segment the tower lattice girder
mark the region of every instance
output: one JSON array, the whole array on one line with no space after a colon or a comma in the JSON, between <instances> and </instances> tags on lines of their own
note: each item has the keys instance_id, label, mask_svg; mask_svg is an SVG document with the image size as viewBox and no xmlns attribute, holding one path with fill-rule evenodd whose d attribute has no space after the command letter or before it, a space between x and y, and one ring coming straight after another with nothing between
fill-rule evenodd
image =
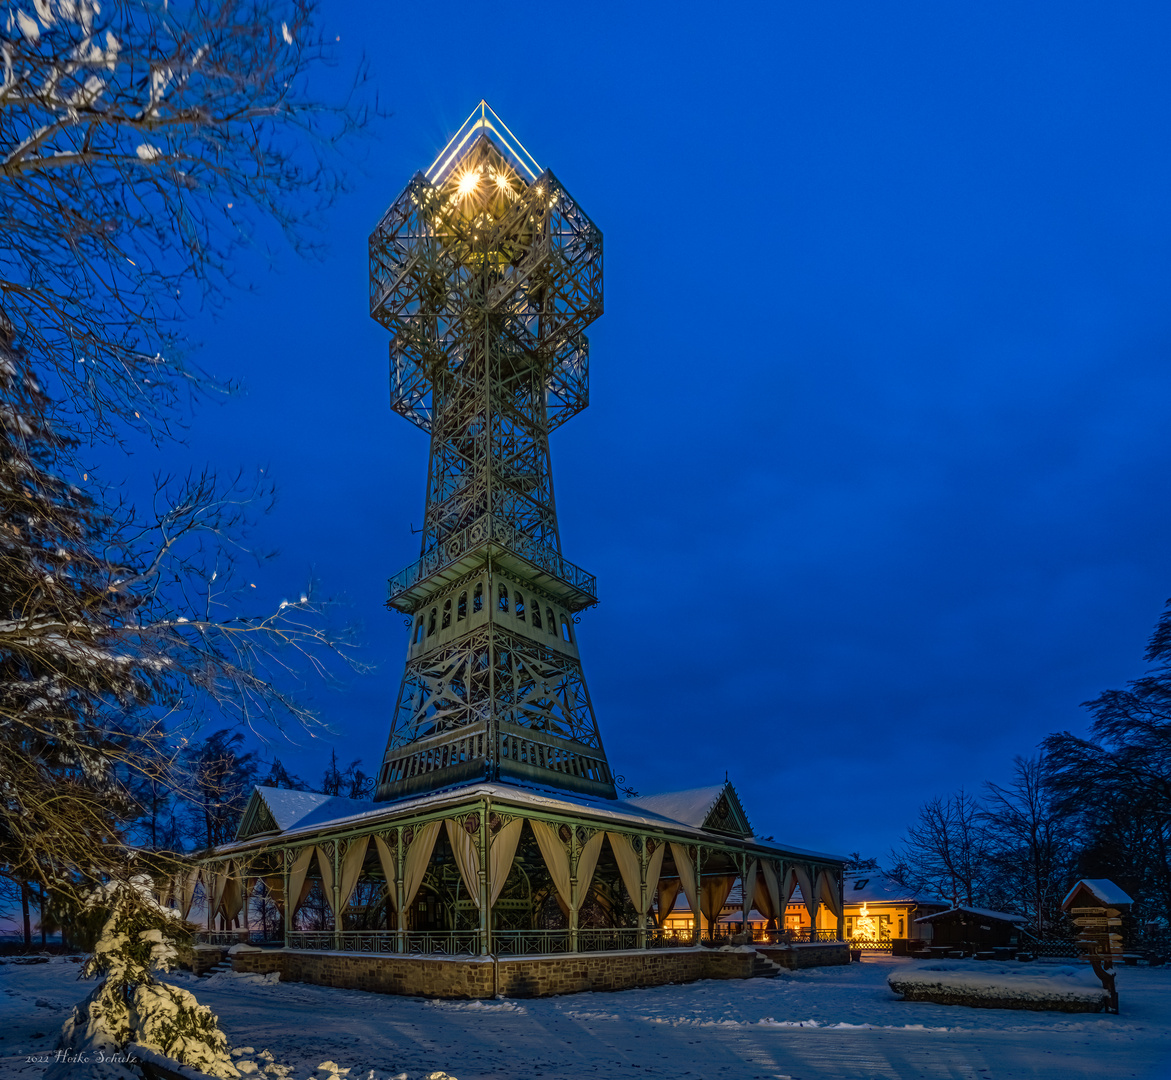
<instances>
[{"instance_id":1,"label":"tower lattice girder","mask_svg":"<svg viewBox=\"0 0 1171 1080\"><path fill-rule=\"evenodd\" d=\"M431 434L420 560L391 580L389 606L412 616L408 658L379 780L378 798L385 799L481 777L517 777L612 797L615 790L582 672L573 625L575 613L597 601L594 578L561 556L548 433L588 405L588 342L582 330L602 313L602 236L551 171L530 169L480 106L456 153L445 152L427 174L416 174L370 236L371 315L390 331L391 408Z\"/></svg>"}]
</instances>

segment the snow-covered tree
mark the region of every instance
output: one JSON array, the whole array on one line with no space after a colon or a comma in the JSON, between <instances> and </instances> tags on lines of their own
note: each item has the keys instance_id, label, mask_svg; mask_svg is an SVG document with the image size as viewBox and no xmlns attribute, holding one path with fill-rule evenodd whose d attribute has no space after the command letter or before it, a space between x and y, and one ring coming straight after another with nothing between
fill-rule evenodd
<instances>
[{"instance_id":1,"label":"snow-covered tree","mask_svg":"<svg viewBox=\"0 0 1171 1080\"><path fill-rule=\"evenodd\" d=\"M48 1080L77 1080L79 1066L109 1080L137 1076L124 1061L128 1044L159 1053L209 1075L227 1079L240 1076L231 1062L226 1037L218 1026L217 1017L183 988L158 981L153 973L170 971L179 958L180 947L189 934L178 913L159 904L152 895L153 885L150 876L114 877L86 892L83 907L103 919L93 951L82 969L82 977L99 979L97 986L75 1009L63 1028L60 1059L46 1074Z\"/></svg>"}]
</instances>

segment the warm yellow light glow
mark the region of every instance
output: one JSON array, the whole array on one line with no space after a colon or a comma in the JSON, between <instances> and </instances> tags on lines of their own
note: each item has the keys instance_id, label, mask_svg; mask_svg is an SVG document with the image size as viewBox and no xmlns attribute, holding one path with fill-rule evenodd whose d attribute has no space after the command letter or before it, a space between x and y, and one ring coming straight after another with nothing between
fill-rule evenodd
<instances>
[{"instance_id":1,"label":"warm yellow light glow","mask_svg":"<svg viewBox=\"0 0 1171 1080\"><path fill-rule=\"evenodd\" d=\"M501 192L511 190L511 185L508 178L505 174L497 172L495 176L496 185Z\"/></svg>"},{"instance_id":2,"label":"warm yellow light glow","mask_svg":"<svg viewBox=\"0 0 1171 1080\"><path fill-rule=\"evenodd\" d=\"M868 918L868 908L866 903L864 902L861 908L860 913L860 917L864 918Z\"/></svg>"},{"instance_id":3,"label":"warm yellow light glow","mask_svg":"<svg viewBox=\"0 0 1171 1080\"><path fill-rule=\"evenodd\" d=\"M469 170L459 176L457 184L457 192L460 197L466 197L472 193L478 186L480 181L479 173Z\"/></svg>"}]
</instances>

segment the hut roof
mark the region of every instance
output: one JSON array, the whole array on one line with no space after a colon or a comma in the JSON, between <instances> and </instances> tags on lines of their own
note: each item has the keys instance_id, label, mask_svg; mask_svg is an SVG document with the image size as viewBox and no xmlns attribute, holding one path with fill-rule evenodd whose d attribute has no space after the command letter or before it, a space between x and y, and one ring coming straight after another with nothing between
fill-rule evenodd
<instances>
[{"instance_id":1,"label":"hut roof","mask_svg":"<svg viewBox=\"0 0 1171 1080\"><path fill-rule=\"evenodd\" d=\"M1000 912L976 907L958 905L943 911L937 912L915 919L915 923L922 923L945 919L959 915L969 915L976 918L1013 923L1023 923L1027 921L1026 917L1015 913Z\"/></svg>"},{"instance_id":2,"label":"hut roof","mask_svg":"<svg viewBox=\"0 0 1171 1080\"><path fill-rule=\"evenodd\" d=\"M1062 902L1063 908L1069 905L1079 890L1084 889L1088 891L1105 906L1132 905L1134 900L1110 879L1082 879L1076 883Z\"/></svg>"}]
</instances>

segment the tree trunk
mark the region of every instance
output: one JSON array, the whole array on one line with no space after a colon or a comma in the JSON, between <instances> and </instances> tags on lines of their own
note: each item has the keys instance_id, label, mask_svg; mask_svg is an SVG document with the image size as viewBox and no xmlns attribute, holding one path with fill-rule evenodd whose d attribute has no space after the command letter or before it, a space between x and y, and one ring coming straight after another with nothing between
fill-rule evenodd
<instances>
[{"instance_id":1,"label":"tree trunk","mask_svg":"<svg viewBox=\"0 0 1171 1080\"><path fill-rule=\"evenodd\" d=\"M26 947L31 947L32 941L30 914L30 906L29 887L27 882L22 881L20 885L21 900L23 917L23 925L24 943Z\"/></svg>"}]
</instances>

